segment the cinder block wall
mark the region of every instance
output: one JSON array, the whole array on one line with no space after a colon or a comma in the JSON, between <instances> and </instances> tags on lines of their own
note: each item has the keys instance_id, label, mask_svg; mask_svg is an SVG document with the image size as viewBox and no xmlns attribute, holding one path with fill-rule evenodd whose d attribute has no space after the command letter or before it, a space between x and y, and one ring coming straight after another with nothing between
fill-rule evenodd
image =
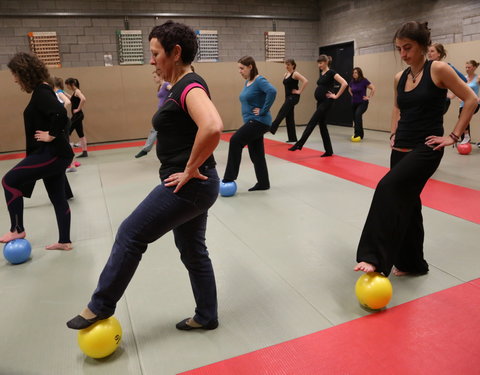
<instances>
[{"instance_id":1,"label":"cinder block wall","mask_svg":"<svg viewBox=\"0 0 480 375\"><path fill-rule=\"evenodd\" d=\"M112 54L114 64L118 64L116 37L115 31L126 29L124 16L110 17L13 17L14 14L60 12L125 14L128 18L128 27L132 30L142 30L144 37L144 55L146 64L150 56L147 37L153 26L161 24L170 18L187 24L195 29L210 29L217 30L219 34L219 60L223 62L236 61L243 55L250 55L259 60L265 59L264 44L264 31L286 31L286 54L298 60L313 60L317 55L318 1L314 0L293 1L289 0L277 0L269 2L250 0L237 1L215 0L190 1L186 0L167 1L155 0L148 1L122 0L104 2L87 0L73 1L21 0L23 1L0 1L0 13L5 16L0 18L0 68L5 69L11 55L17 52L29 50L27 33L38 31L56 31L59 39L62 63L62 67L97 66L104 65L104 54ZM170 17L166 18L127 16L133 13L181 13L194 14L201 13L207 16L199 18L182 17ZM254 18L250 19L217 17L220 15L270 15L271 19ZM291 19L275 19L275 17L287 17Z\"/></svg>"},{"instance_id":2,"label":"cinder block wall","mask_svg":"<svg viewBox=\"0 0 480 375\"><path fill-rule=\"evenodd\" d=\"M320 12L318 28L318 41L320 46L335 44L350 41L354 41L356 55L384 52L393 50L392 39L397 28L403 23L411 20L428 21L432 34L432 41L447 44L480 40L480 0L384 0L380 1L370 0L338 0L336 1L319 1ZM480 60L480 51L472 51L472 58Z\"/></svg>"}]
</instances>

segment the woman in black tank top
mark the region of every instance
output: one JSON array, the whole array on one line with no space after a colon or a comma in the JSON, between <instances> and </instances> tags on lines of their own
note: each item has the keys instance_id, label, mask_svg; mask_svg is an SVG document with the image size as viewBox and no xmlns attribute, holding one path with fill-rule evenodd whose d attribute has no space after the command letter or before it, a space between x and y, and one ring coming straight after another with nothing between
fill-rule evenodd
<instances>
[{"instance_id":1,"label":"woman in black tank top","mask_svg":"<svg viewBox=\"0 0 480 375\"><path fill-rule=\"evenodd\" d=\"M285 101L278 113L270 128L270 133L275 134L281 122L285 117L286 123L288 139L287 142L297 142L297 138L295 129L294 110L295 105L298 104L301 94L309 82L305 77L295 70L297 65L293 59L287 59L285 62L285 67L288 72L284 75L283 84L285 88ZM301 86L299 89L299 80L301 82Z\"/></svg>"},{"instance_id":2,"label":"woman in black tank top","mask_svg":"<svg viewBox=\"0 0 480 375\"><path fill-rule=\"evenodd\" d=\"M407 274L420 275L428 272L428 265L424 258L423 251L424 234L420 195L425 185L440 163L444 147L455 143L469 122L476 107L476 96L446 63L426 60L427 49L430 43L430 33L426 23L421 24L413 21L402 25L395 35L395 46L402 59L409 67L395 76L395 98L392 119L390 140L392 149L391 158L391 169L382 179L377 186L357 250L357 264L353 270L368 272L376 271L388 276L393 266L393 273L398 276ZM443 115L447 88L465 102L465 108L452 133L443 137Z\"/></svg>"},{"instance_id":3,"label":"woman in black tank top","mask_svg":"<svg viewBox=\"0 0 480 375\"><path fill-rule=\"evenodd\" d=\"M72 113L71 122L71 126L69 131L69 135L71 135L75 129L77 133L82 150L82 153L76 157L88 157L87 144L87 140L84 133L83 124L84 115L83 112L83 107L86 101L86 98L80 90L80 85L78 80L74 78L68 78L64 81L67 87L72 93L70 97L71 103L71 109Z\"/></svg>"}]
</instances>

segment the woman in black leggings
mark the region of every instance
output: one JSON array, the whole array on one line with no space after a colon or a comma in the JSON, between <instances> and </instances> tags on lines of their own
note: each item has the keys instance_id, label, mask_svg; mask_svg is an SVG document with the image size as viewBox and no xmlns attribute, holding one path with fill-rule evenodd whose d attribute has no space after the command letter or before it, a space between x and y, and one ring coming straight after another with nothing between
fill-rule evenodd
<instances>
[{"instance_id":1,"label":"woman in black leggings","mask_svg":"<svg viewBox=\"0 0 480 375\"><path fill-rule=\"evenodd\" d=\"M288 150L291 151L301 150L316 126L319 125L325 152L321 157L333 156L333 150L326 122L326 117L335 99L339 98L348 86L346 81L337 73L333 70L329 68L332 60L330 56L324 55L320 55L317 60L319 69L321 70L320 75L315 92L315 98L317 101L317 108L315 112L312 116L305 129L300 140ZM341 86L336 95L332 92L336 80Z\"/></svg>"},{"instance_id":2,"label":"woman in black leggings","mask_svg":"<svg viewBox=\"0 0 480 375\"><path fill-rule=\"evenodd\" d=\"M26 157L6 174L2 180L7 205L10 216L11 224L10 231L0 238L0 242L8 242L14 239L25 238L26 234L23 224L23 196L29 196L36 180L43 179L49 197L54 207L59 231L59 241L45 248L49 250L71 250L72 246L70 238L70 210L65 193L65 171L73 158L73 152L67 141L66 129L68 121L66 110L58 100L54 91L47 83L50 77L47 68L36 56L25 53L18 53L9 61L8 66L16 82L22 90L32 94L31 99L24 112L24 117L26 141Z\"/></svg>"},{"instance_id":3,"label":"woman in black leggings","mask_svg":"<svg viewBox=\"0 0 480 375\"><path fill-rule=\"evenodd\" d=\"M83 107L86 101L86 98L80 90L80 85L78 80L74 78L68 78L64 81L67 87L72 93L70 97L71 103L71 112L72 110L71 125L69 131L69 135L71 135L75 129L79 138L80 145L82 149L82 153L76 157L88 157L87 146L87 141L86 137L84 133L83 124L84 115L83 111Z\"/></svg>"}]
</instances>

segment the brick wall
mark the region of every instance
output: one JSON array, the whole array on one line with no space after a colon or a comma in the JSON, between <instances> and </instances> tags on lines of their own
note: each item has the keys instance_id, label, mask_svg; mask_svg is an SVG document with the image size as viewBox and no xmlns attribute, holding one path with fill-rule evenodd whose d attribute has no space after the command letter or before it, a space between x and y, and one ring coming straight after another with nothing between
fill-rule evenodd
<instances>
[{"instance_id":1,"label":"brick wall","mask_svg":"<svg viewBox=\"0 0 480 375\"><path fill-rule=\"evenodd\" d=\"M104 54L112 54L114 64L118 64L115 30L125 29L124 16L110 17L14 17L15 14L38 12L36 13L58 12L127 14L132 13L201 13L219 15L271 15L272 19L256 19L216 17L171 17L165 18L128 16L129 28L142 30L144 37L144 50L145 62L148 63L149 55L147 37L152 27L170 19L188 24L195 29L210 29L217 30L219 34L219 61L235 61L240 57L248 54L258 59L265 59L263 32L272 30L274 17L286 17L291 19L275 19L277 31L286 31L286 54L300 60L310 60L316 57L318 44L317 31L318 2L314 0L305 0L293 2L289 0L277 0L266 2L251 0L236 1L220 0L199 0L195 1L177 0L175 2L157 1L122 0L105 2L85 0L79 1L51 1L34 0L10 1L0 1L0 27L0 68L5 69L10 56L18 51L29 51L27 33L38 31L56 31L59 39L62 66L67 67L104 65Z\"/></svg>"},{"instance_id":2,"label":"brick wall","mask_svg":"<svg viewBox=\"0 0 480 375\"><path fill-rule=\"evenodd\" d=\"M385 0L380 1L370 0L339 0L334 2L326 2L320 1L319 45L324 46L353 40L355 45L355 53L359 55L389 51L393 50L392 39L396 29L404 22L412 20L423 21L428 21L431 29L433 41L446 44L472 41L480 39L480 0ZM471 57L480 60L480 56L475 53Z\"/></svg>"}]
</instances>

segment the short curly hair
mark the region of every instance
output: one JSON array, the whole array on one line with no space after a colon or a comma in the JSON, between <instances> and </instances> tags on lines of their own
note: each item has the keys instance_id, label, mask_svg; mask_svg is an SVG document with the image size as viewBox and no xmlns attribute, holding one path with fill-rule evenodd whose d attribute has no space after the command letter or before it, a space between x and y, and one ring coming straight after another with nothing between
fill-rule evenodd
<instances>
[{"instance_id":1,"label":"short curly hair","mask_svg":"<svg viewBox=\"0 0 480 375\"><path fill-rule=\"evenodd\" d=\"M44 82L48 82L50 78L50 75L47 68L43 62L35 55L23 52L19 52L13 56L7 65L11 72L17 76L26 92L31 93L40 84Z\"/></svg>"},{"instance_id":2,"label":"short curly hair","mask_svg":"<svg viewBox=\"0 0 480 375\"><path fill-rule=\"evenodd\" d=\"M198 43L196 33L188 26L184 24L174 22L170 20L161 25L154 27L149 35L149 42L152 38L156 38L162 46L168 56L170 55L177 44L181 47L181 59L184 64L190 64L194 59L197 53L198 47Z\"/></svg>"}]
</instances>

